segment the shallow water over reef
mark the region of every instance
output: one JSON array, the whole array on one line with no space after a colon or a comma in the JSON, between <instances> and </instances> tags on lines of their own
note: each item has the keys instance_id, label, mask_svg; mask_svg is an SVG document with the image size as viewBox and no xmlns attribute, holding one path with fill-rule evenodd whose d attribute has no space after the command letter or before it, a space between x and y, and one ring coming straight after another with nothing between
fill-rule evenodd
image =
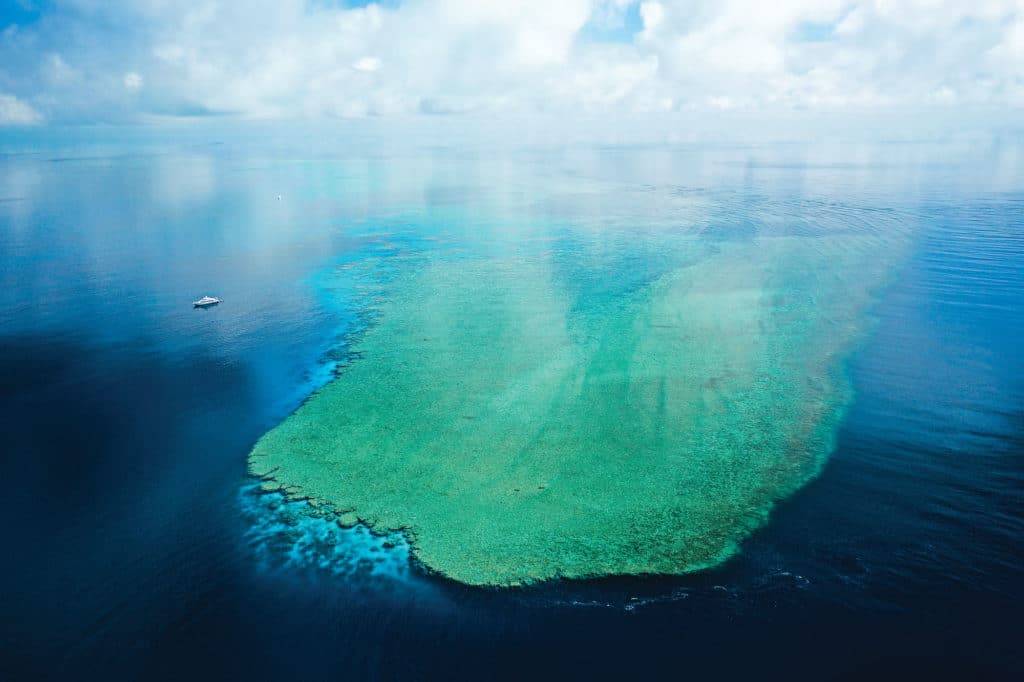
<instances>
[{"instance_id":1,"label":"shallow water over reef","mask_svg":"<svg viewBox=\"0 0 1024 682\"><path fill-rule=\"evenodd\" d=\"M373 287L374 262L363 273L376 321L350 347L359 358L256 446L250 458L251 471L268 479L265 485L330 508L382 531L401 531L411 539L416 559L433 572L473 585L503 585L620 574L680 574L716 565L736 552L742 538L765 522L773 505L817 474L831 450L851 393L842 365L861 341L874 297L892 277L913 235L913 216L850 206L792 202L760 210L786 209L806 223L780 225L755 209L740 226L709 225L708 216L734 214L736 196L647 188L638 199L630 184L603 183L600 193L659 207L661 220L645 223L579 220L567 212L553 219L530 210L483 214L454 250L413 249L396 257L388 283Z\"/></svg>"}]
</instances>

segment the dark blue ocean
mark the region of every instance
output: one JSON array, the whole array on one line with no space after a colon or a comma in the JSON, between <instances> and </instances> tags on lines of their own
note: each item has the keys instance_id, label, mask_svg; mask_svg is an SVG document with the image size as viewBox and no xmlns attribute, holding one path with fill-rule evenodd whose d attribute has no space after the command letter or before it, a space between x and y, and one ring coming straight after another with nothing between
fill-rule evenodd
<instances>
[{"instance_id":1,"label":"dark blue ocean","mask_svg":"<svg viewBox=\"0 0 1024 682\"><path fill-rule=\"evenodd\" d=\"M472 679L617 678L1010 679L1020 675L1024 571L1024 143L982 136L942 142L639 146L554 145L504 139L458 142L317 130L284 134L267 128L234 130L81 129L0 134L0 414L4 491L0 498L0 680L83 679ZM542 225L552 239L600 243L604 215L619 236L654 222L702 223L714 234L748 234L781 226L798 234L821 224L880 234L898 225L905 251L872 310L867 334L845 365L856 394L822 475L779 506L734 558L716 570L679 578L626 578L558 583L513 592L471 589L420 574L403 551L362 530L345 531L253 490L245 460L252 445L346 362L349 341L374 320L351 265L371 263L382 276L439 250L494 248ZM610 244L586 286L631 286L657 271L657 259L618 261ZM190 302L207 293L225 299L215 308L195 311Z\"/></svg>"}]
</instances>

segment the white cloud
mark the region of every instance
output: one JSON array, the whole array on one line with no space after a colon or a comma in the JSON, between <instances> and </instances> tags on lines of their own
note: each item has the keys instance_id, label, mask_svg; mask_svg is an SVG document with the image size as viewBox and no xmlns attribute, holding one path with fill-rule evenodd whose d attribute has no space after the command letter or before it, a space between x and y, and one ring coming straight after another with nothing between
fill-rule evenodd
<instances>
[{"instance_id":1,"label":"white cloud","mask_svg":"<svg viewBox=\"0 0 1024 682\"><path fill-rule=\"evenodd\" d=\"M123 79L124 87L129 90L137 90L141 88L144 82L142 76L135 71L126 73Z\"/></svg>"},{"instance_id":2,"label":"white cloud","mask_svg":"<svg viewBox=\"0 0 1024 682\"><path fill-rule=\"evenodd\" d=\"M73 83L78 80L78 75L76 71L68 65L60 55L56 53L51 53L46 60L47 72L47 78L49 82L57 86L61 86Z\"/></svg>"},{"instance_id":3,"label":"white cloud","mask_svg":"<svg viewBox=\"0 0 1024 682\"><path fill-rule=\"evenodd\" d=\"M369 73L375 72L379 70L382 64L380 59L373 57L362 57L354 63L352 68L358 71Z\"/></svg>"},{"instance_id":4,"label":"white cloud","mask_svg":"<svg viewBox=\"0 0 1024 682\"><path fill-rule=\"evenodd\" d=\"M659 2L651 1L641 3L640 12L643 24L645 37L651 36L663 22L665 15L665 7Z\"/></svg>"},{"instance_id":5,"label":"white cloud","mask_svg":"<svg viewBox=\"0 0 1024 682\"><path fill-rule=\"evenodd\" d=\"M969 106L1002 109L1024 106L1024 0L789 0L772 3L749 0L431 0L355 8L305 0L197 0L188 4L157 0L68 0L48 7L46 22L7 28L0 36L0 87L19 96L3 100L7 118L41 120L40 110L53 120L128 120L149 114L224 112L250 117L388 116L392 114L538 111L630 113L640 111L785 111L814 109L836 111ZM586 25L619 32L615 40L585 39ZM627 30L626 12L635 18Z\"/></svg>"},{"instance_id":6,"label":"white cloud","mask_svg":"<svg viewBox=\"0 0 1024 682\"><path fill-rule=\"evenodd\" d=\"M11 95L0 94L0 125L34 125L42 123L42 116L32 107L26 103Z\"/></svg>"}]
</instances>

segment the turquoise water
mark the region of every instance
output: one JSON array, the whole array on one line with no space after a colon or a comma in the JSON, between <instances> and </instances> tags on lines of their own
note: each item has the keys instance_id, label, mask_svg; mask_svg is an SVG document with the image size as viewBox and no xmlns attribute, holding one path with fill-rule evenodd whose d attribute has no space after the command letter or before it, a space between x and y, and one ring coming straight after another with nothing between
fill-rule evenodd
<instances>
[{"instance_id":1,"label":"turquoise water","mask_svg":"<svg viewBox=\"0 0 1024 682\"><path fill-rule=\"evenodd\" d=\"M189 139L146 135L4 138L0 166L1 324L6 473L16 484L2 502L4 539L18 559L4 563L1 672L8 678L310 675L475 676L497 663L508 673L755 673L773 664L796 676L951 673L998 676L1020 663L1013 639L1023 580L1015 556L1023 536L1020 333L1024 331L1019 148L926 145L533 149L515 146L374 148L358 141L207 135L197 131ZM529 281L572 322L610 302L647 298L653 284L698 271L723 253L775 258L766 243L816 245L780 256L771 270L790 291L840 291L824 326L845 340L835 359L847 386L833 445L792 497L771 491L772 509L723 565L687 576L566 581L515 593L480 592L422 575L399 537L379 536L302 513L302 505L255 494L246 472L249 449L340 369L373 364L363 345L404 304L415 276L447 277L465 294L496 273L485 265L515 259L507 274L545 271ZM215 310L193 311L190 301L205 292L225 299Z\"/></svg>"},{"instance_id":2,"label":"turquoise water","mask_svg":"<svg viewBox=\"0 0 1024 682\"><path fill-rule=\"evenodd\" d=\"M850 204L792 201L749 211L758 228L709 223L731 198L707 190L685 194L648 187L638 193L628 183L562 181L581 204L612 194L622 199L613 212L558 216L514 203L462 218L474 230L446 239L463 247L436 249L391 241L394 274L381 282L377 260L347 264L341 272L363 280L356 288L377 317L350 347L359 356L287 420L260 440L250 458L251 472L267 479L265 489L282 490L382 531L404 532L421 567L468 584L499 585L622 574L681 574L714 566L738 551L741 539L766 521L772 507L816 475L834 447L835 435L852 394L842 367L867 332L870 309L911 248L913 225L909 215ZM659 216L636 226L636 207L656 204ZM778 219L783 211L815 216L806 226ZM537 190L530 201L548 204L551 198ZM429 220L444 227L445 210Z\"/></svg>"}]
</instances>

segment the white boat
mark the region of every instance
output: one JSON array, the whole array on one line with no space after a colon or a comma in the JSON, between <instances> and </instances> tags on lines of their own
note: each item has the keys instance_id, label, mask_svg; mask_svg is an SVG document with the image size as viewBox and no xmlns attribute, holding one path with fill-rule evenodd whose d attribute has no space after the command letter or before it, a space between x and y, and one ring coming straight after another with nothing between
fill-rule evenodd
<instances>
[{"instance_id":1,"label":"white boat","mask_svg":"<svg viewBox=\"0 0 1024 682\"><path fill-rule=\"evenodd\" d=\"M209 296L205 296L193 302L194 307L204 308L218 304L221 302L221 299Z\"/></svg>"}]
</instances>

